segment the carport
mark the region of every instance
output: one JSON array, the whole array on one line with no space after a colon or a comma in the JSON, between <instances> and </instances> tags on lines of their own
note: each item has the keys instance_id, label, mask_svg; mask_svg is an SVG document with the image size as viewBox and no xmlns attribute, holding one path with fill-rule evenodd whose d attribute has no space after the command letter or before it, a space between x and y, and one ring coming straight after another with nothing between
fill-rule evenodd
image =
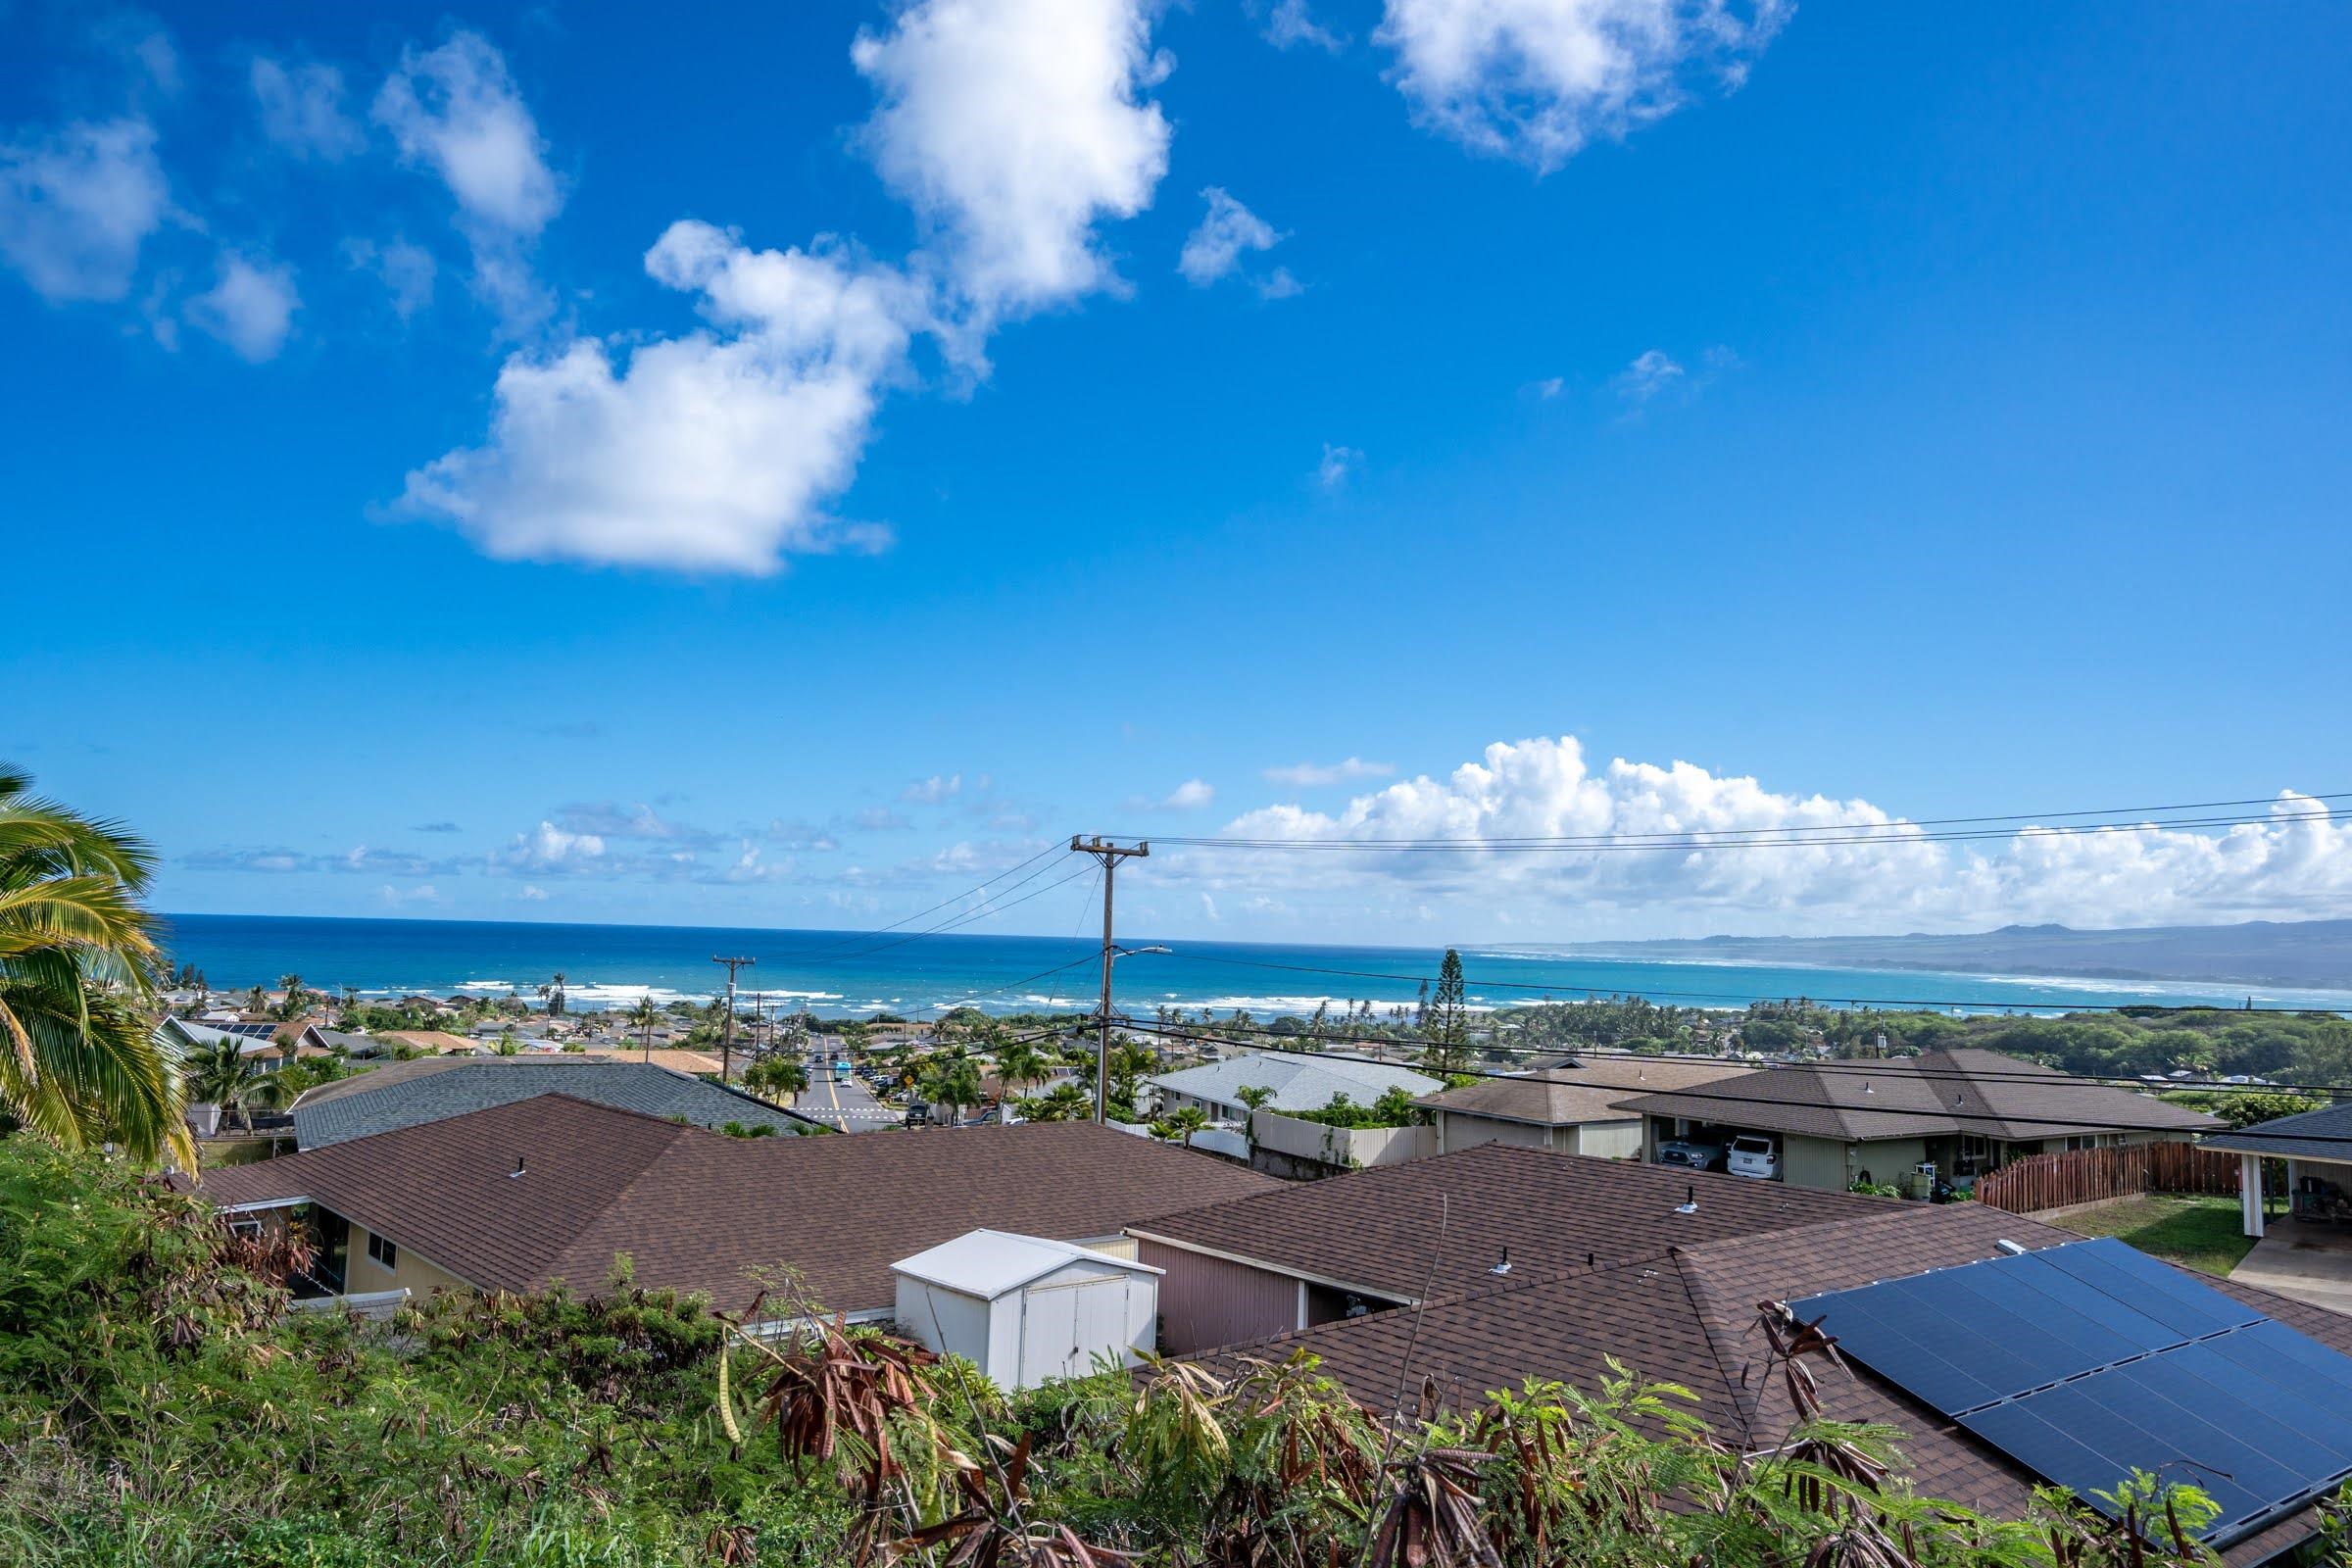
<instances>
[{"instance_id":1,"label":"carport","mask_svg":"<svg viewBox=\"0 0 2352 1568\"><path fill-rule=\"evenodd\" d=\"M2204 1148L2239 1152L2243 1233L2258 1242L2230 1277L2321 1306L2352 1314L2352 1102L2342 1102L2205 1139ZM2284 1161L2288 1206L2286 1217L2269 1222L2264 1209L2262 1161L2268 1157Z\"/></svg>"}]
</instances>

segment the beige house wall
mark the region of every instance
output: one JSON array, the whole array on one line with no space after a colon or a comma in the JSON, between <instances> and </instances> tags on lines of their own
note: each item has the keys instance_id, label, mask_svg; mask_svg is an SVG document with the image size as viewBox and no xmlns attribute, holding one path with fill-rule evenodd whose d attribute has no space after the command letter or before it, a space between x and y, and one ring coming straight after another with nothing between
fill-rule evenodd
<instances>
[{"instance_id":1,"label":"beige house wall","mask_svg":"<svg viewBox=\"0 0 2352 1568\"><path fill-rule=\"evenodd\" d=\"M1618 1122L1588 1122L1560 1130L1572 1141L1565 1141L1559 1146L1581 1154L1597 1157L1639 1159L1643 1153L1642 1123L1638 1119Z\"/></svg>"},{"instance_id":2,"label":"beige house wall","mask_svg":"<svg viewBox=\"0 0 2352 1568\"><path fill-rule=\"evenodd\" d=\"M471 1292L471 1285L396 1242L396 1265L389 1270L367 1253L369 1232L356 1222L350 1225L350 1240L345 1271L345 1294L361 1295L406 1288L418 1298L438 1292Z\"/></svg>"}]
</instances>

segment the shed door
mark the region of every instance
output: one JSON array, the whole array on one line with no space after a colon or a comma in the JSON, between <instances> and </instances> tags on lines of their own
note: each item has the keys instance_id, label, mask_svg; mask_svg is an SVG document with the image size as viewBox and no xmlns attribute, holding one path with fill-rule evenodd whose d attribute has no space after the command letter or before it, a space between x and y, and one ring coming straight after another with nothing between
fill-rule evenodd
<instances>
[{"instance_id":1,"label":"shed door","mask_svg":"<svg viewBox=\"0 0 2352 1568\"><path fill-rule=\"evenodd\" d=\"M1035 1287L1028 1291L1020 1382L1027 1388L1052 1378L1081 1376L1091 1372L1097 1355L1107 1351L1125 1361L1128 1281L1121 1275Z\"/></svg>"}]
</instances>

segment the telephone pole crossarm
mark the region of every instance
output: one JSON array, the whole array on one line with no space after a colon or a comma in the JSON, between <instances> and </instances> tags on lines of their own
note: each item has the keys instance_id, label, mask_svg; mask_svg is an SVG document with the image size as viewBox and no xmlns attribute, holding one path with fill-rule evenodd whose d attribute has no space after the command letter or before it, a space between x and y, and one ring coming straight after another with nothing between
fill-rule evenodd
<instances>
[{"instance_id":1,"label":"telephone pole crossarm","mask_svg":"<svg viewBox=\"0 0 2352 1568\"><path fill-rule=\"evenodd\" d=\"M1103 867L1102 902L1102 990L1099 1028L1095 1119L1100 1124L1107 1121L1107 1067L1112 1014L1112 972L1115 956L1113 934L1113 893L1116 866L1122 858L1149 858L1150 844L1143 840L1131 846L1116 845L1099 835L1091 839L1075 834L1070 843L1070 851L1095 857Z\"/></svg>"}]
</instances>

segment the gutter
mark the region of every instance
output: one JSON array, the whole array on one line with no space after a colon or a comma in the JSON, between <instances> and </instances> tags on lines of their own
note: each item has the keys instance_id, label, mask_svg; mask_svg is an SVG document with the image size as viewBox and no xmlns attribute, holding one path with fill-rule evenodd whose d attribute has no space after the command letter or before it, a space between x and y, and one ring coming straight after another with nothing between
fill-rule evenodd
<instances>
[{"instance_id":1,"label":"gutter","mask_svg":"<svg viewBox=\"0 0 2352 1568\"><path fill-rule=\"evenodd\" d=\"M1419 1297L1385 1286L1374 1286L1317 1274L1286 1265L1228 1251L1131 1227L1123 1234L1140 1242L1148 1241L1174 1249L1345 1293L1375 1298L1407 1306L1422 1304Z\"/></svg>"}]
</instances>

